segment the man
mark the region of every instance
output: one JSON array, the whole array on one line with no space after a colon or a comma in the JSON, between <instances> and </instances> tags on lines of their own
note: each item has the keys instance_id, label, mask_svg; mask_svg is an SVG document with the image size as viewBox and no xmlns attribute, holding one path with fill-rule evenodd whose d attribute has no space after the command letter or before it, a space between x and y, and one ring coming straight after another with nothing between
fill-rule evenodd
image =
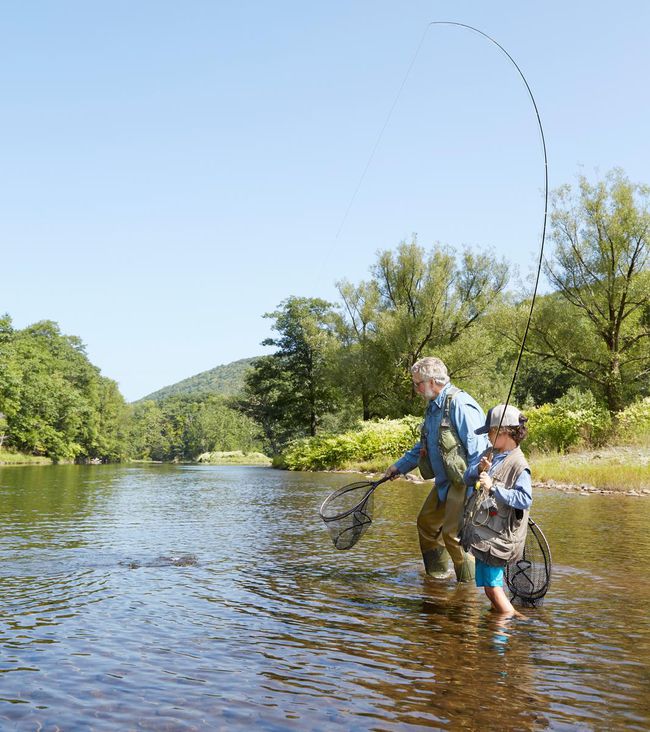
<instances>
[{"instance_id":1,"label":"man","mask_svg":"<svg viewBox=\"0 0 650 732\"><path fill-rule=\"evenodd\" d=\"M411 368L414 387L427 403L420 441L393 465L387 469L385 475L391 478L407 473L419 465L424 478L435 477L435 484L425 501L418 516L417 523L420 545L427 574L440 577L447 573L450 555L458 582L472 581L474 577L474 558L462 549L458 535L461 527L467 487L463 479L463 474L468 464L476 461L478 457L489 445L485 435L478 435L474 432L485 424L485 415L478 403L468 394L451 385L445 364L438 358L429 357L418 360Z\"/></svg>"}]
</instances>

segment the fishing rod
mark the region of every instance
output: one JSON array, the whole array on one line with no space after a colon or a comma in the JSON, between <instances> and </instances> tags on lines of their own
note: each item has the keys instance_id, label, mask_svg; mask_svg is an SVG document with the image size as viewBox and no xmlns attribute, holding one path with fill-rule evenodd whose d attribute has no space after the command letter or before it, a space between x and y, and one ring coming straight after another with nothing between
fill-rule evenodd
<instances>
[{"instance_id":1,"label":"fishing rod","mask_svg":"<svg viewBox=\"0 0 650 732\"><path fill-rule=\"evenodd\" d=\"M549 190L548 181L548 158L544 131L537 103L531 88L522 70L513 57L503 46L487 33L471 25L454 21L432 21L427 26L420 40L378 135L359 180L350 200L336 235L337 239L343 228L353 204L360 189L386 129L418 57L427 35L432 26L447 26L461 28L474 32L487 40L499 49L515 68L524 84L534 109L542 146L544 163L544 205L543 222L539 255L531 302L525 327L504 407L497 429L501 429L504 416L511 398L525 348L526 341L530 327L537 295L543 260L547 226Z\"/></svg>"}]
</instances>

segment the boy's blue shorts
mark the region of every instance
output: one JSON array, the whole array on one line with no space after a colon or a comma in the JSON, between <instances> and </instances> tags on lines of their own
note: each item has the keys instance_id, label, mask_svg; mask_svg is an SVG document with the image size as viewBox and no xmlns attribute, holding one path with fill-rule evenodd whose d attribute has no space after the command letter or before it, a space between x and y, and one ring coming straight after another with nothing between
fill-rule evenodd
<instances>
[{"instance_id":1,"label":"boy's blue shorts","mask_svg":"<svg viewBox=\"0 0 650 732\"><path fill-rule=\"evenodd\" d=\"M475 561L475 581L477 587L503 587L504 571L504 567L496 567L488 565L477 558Z\"/></svg>"}]
</instances>

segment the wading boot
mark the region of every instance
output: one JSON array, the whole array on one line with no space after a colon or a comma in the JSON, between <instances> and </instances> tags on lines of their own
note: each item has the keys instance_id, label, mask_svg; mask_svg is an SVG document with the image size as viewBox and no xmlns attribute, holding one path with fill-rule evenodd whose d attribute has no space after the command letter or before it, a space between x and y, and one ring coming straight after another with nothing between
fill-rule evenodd
<instances>
[{"instance_id":1,"label":"wading boot","mask_svg":"<svg viewBox=\"0 0 650 732\"><path fill-rule=\"evenodd\" d=\"M470 554L466 554L462 562L453 564L458 583L470 582L474 580L475 576L475 562L474 557Z\"/></svg>"},{"instance_id":2,"label":"wading boot","mask_svg":"<svg viewBox=\"0 0 650 732\"><path fill-rule=\"evenodd\" d=\"M426 574L432 577L442 579L448 575L448 565L449 555L445 547L430 550L423 552L423 558Z\"/></svg>"}]
</instances>

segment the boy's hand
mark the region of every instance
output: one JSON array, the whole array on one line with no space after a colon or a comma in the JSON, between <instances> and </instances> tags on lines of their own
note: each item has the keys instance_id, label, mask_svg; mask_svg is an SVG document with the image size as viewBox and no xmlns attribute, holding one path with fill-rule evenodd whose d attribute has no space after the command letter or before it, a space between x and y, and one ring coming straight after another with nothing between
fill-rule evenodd
<instances>
[{"instance_id":1,"label":"boy's hand","mask_svg":"<svg viewBox=\"0 0 650 732\"><path fill-rule=\"evenodd\" d=\"M483 472L488 472L492 464L491 460L490 460L487 455L481 458L478 465L478 469L479 475Z\"/></svg>"},{"instance_id":2,"label":"boy's hand","mask_svg":"<svg viewBox=\"0 0 650 732\"><path fill-rule=\"evenodd\" d=\"M492 488L493 482L492 478L488 474L486 471L480 473L479 478L480 487L487 491L488 491Z\"/></svg>"}]
</instances>

